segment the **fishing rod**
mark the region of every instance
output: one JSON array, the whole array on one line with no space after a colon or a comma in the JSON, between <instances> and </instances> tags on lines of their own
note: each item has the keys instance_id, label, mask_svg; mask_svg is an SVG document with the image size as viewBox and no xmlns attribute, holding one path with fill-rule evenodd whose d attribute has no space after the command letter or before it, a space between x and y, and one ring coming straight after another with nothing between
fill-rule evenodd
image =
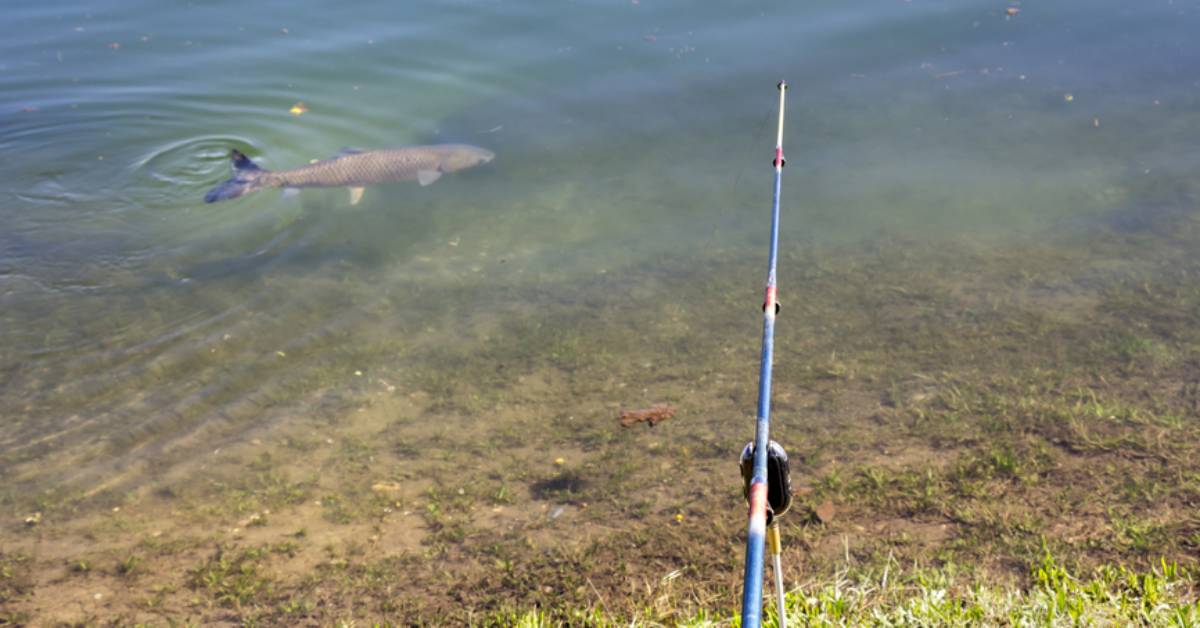
<instances>
[{"instance_id":1,"label":"fishing rod","mask_svg":"<svg viewBox=\"0 0 1200 628\"><path fill-rule=\"evenodd\" d=\"M790 507L792 498L786 451L779 444L769 440L769 420L775 319L780 310L777 294L776 277L782 170L785 164L782 147L786 90L786 81L778 83L779 95L778 127L774 161L774 187L767 282L763 304L763 330L755 440L744 448L740 460L746 498L749 502L748 527L742 607L742 627L759 628L761 623L764 544L769 539L773 558L780 628L786 627L778 519Z\"/></svg>"}]
</instances>

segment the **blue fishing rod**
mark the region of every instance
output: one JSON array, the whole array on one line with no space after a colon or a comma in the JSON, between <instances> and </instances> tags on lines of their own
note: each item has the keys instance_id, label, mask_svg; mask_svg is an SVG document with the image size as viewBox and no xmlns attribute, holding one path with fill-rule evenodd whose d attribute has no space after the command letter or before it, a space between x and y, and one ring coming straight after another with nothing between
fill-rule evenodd
<instances>
[{"instance_id":1,"label":"blue fishing rod","mask_svg":"<svg viewBox=\"0 0 1200 628\"><path fill-rule=\"evenodd\" d=\"M743 449L740 462L746 498L750 504L742 606L742 627L759 628L762 614L762 587L764 564L764 546L769 540L774 563L779 622L781 628L786 626L778 519L790 507L792 499L786 452L779 444L769 440L769 422L775 321L780 308L777 298L776 278L782 170L785 164L782 147L787 84L782 81L778 84L779 94L778 127L774 161L774 191L770 237L769 266L763 306L763 329L755 439Z\"/></svg>"}]
</instances>

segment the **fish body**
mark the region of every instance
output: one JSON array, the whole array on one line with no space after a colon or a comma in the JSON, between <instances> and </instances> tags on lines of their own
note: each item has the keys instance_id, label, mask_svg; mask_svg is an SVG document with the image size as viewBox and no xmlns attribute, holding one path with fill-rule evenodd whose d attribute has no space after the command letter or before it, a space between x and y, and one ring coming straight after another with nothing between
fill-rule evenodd
<instances>
[{"instance_id":1,"label":"fish body","mask_svg":"<svg viewBox=\"0 0 1200 628\"><path fill-rule=\"evenodd\" d=\"M358 203L364 186L411 180L416 180L422 185L430 185L443 174L466 169L491 161L495 155L484 148L461 144L444 144L363 151L347 149L333 158L288 170L272 171L261 168L239 151L233 149L230 154L235 176L215 187L204 198L209 203L233 199L264 188L350 187L352 203Z\"/></svg>"}]
</instances>

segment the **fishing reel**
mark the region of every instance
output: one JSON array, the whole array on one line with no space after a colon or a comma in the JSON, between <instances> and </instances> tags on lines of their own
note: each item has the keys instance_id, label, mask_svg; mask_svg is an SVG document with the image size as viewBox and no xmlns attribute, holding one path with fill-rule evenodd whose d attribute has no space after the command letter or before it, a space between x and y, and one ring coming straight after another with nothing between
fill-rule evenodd
<instances>
[{"instance_id":1,"label":"fishing reel","mask_svg":"<svg viewBox=\"0 0 1200 628\"><path fill-rule=\"evenodd\" d=\"M782 516L790 509L793 499L790 478L790 470L786 451L776 441L769 441L767 452L767 485L768 525L775 517ZM740 457L740 465L744 486L744 496L748 500L753 474L755 448L753 441L744 447Z\"/></svg>"}]
</instances>

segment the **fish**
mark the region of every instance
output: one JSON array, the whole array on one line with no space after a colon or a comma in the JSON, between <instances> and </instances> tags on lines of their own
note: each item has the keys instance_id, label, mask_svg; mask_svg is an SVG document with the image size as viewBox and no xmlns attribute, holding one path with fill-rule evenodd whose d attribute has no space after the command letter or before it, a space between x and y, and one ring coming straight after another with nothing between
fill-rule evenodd
<instances>
[{"instance_id":1,"label":"fish","mask_svg":"<svg viewBox=\"0 0 1200 628\"><path fill-rule=\"evenodd\" d=\"M494 153L484 148L462 144L441 144L373 150L344 149L334 157L292 169L274 171L261 168L236 148L229 152L234 175L205 194L205 202L212 203L234 199L266 188L283 188L287 190L308 187L347 187L350 191L351 204L357 204L361 200L365 186L386 183L415 180L423 186L431 185L444 174L463 170L493 161Z\"/></svg>"}]
</instances>

